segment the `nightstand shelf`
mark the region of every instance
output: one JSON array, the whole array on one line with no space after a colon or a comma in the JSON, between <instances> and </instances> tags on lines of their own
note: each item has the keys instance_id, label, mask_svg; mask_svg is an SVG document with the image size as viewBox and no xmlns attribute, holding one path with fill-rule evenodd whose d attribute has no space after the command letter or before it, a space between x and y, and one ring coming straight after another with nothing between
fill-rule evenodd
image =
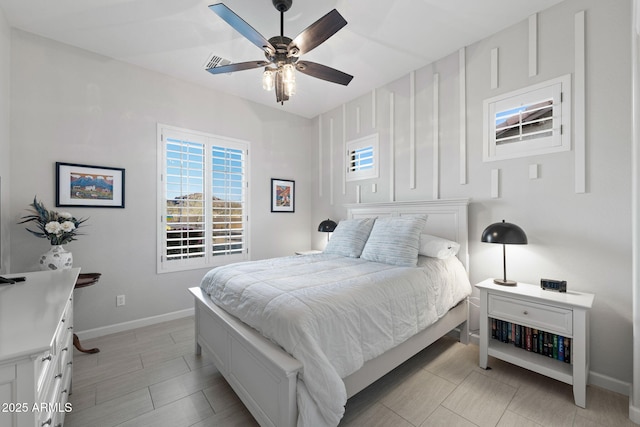
<instances>
[{"instance_id":1,"label":"nightstand shelf","mask_svg":"<svg viewBox=\"0 0 640 427\"><path fill-rule=\"evenodd\" d=\"M534 371L546 376L563 382L569 384L573 384L573 368L572 364L567 363L516 347L511 343L504 343L494 339L489 339L488 351L488 355L502 360Z\"/></svg>"},{"instance_id":2,"label":"nightstand shelf","mask_svg":"<svg viewBox=\"0 0 640 427\"><path fill-rule=\"evenodd\" d=\"M487 369L488 355L563 382L573 385L574 397L576 405L584 408L586 404L586 388L589 366L589 309L593 306L594 294L581 293L572 291L564 293L542 290L539 286L521 283L514 287L495 285L491 278L475 285L480 291L480 367ZM514 344L491 338L491 326L492 318L535 329L571 339L571 364L566 362L515 346Z\"/></svg>"}]
</instances>

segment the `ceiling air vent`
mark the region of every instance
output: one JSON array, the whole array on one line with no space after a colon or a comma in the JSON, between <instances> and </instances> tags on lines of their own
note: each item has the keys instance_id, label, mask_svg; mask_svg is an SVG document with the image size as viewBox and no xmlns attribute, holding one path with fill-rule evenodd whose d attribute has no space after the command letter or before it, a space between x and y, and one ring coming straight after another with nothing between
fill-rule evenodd
<instances>
[{"instance_id":1,"label":"ceiling air vent","mask_svg":"<svg viewBox=\"0 0 640 427\"><path fill-rule=\"evenodd\" d=\"M205 64L204 63L204 68L207 69L214 68L218 66L222 66L230 64L231 62L230 60L222 58L212 53L208 58Z\"/></svg>"}]
</instances>

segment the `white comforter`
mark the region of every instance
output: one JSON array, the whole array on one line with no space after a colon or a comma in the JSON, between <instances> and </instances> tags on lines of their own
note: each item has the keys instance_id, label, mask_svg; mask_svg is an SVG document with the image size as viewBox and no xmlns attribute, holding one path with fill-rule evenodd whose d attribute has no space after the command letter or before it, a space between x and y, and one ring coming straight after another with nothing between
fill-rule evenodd
<instances>
[{"instance_id":1,"label":"white comforter","mask_svg":"<svg viewBox=\"0 0 640 427\"><path fill-rule=\"evenodd\" d=\"M420 257L419 268L401 267L327 254L306 255L235 264L212 269L202 280L201 287L216 304L271 339L302 363L303 371L298 380L298 392L299 426L336 426L342 417L347 397L342 379L362 367L363 363L379 355L432 324L472 291L463 266L455 257L445 260Z\"/></svg>"}]
</instances>

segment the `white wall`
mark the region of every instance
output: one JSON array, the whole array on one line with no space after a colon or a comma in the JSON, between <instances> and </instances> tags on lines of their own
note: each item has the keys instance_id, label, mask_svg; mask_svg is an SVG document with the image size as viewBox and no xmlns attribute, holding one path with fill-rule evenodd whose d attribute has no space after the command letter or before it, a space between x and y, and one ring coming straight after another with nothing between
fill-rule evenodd
<instances>
[{"instance_id":1,"label":"white wall","mask_svg":"<svg viewBox=\"0 0 640 427\"><path fill-rule=\"evenodd\" d=\"M311 121L203 88L18 30L13 30L11 61L11 271L16 272L37 269L35 262L40 254L49 249L48 241L34 237L17 224L36 194L50 209L55 205L55 161L126 168L126 209L64 208L76 216L89 218L78 240L66 246L74 254L74 265L82 267L82 272L99 272L104 274L97 285L76 291L75 320L77 330L82 331L191 308L193 304L186 289L198 285L204 270L156 275L156 183L157 175L156 124L161 123L249 141L250 147L250 257L254 259L293 254L295 250L310 247L310 198L309 155L313 138L307 144L312 127ZM292 179L296 181L296 213L270 213L270 178ZM116 308L115 299L118 294L126 294L126 306Z\"/></svg>"},{"instance_id":2,"label":"white wall","mask_svg":"<svg viewBox=\"0 0 640 427\"><path fill-rule=\"evenodd\" d=\"M2 10L0 8L0 274L8 271L10 258L9 255L10 197L9 188L10 178L9 174L10 168L10 131L9 127L10 119L9 103L10 95L10 30Z\"/></svg>"},{"instance_id":3,"label":"white wall","mask_svg":"<svg viewBox=\"0 0 640 427\"><path fill-rule=\"evenodd\" d=\"M538 284L541 277L567 280L569 289L595 293L596 297L591 319L591 381L625 393L632 380L631 198L630 55L630 2L609 2L568 0L538 15L538 74L530 78L528 72L529 21L524 21L466 48L466 184L460 184L460 99L459 58L457 52L415 72L415 91L410 93L411 77L406 76L323 115L315 121L320 142L314 153L312 227L326 217L336 220L346 217L342 204L356 202L356 183L343 184L343 142L376 132L380 134L381 165L379 179L360 182L363 202L387 200L394 194L396 200L434 199L434 182L441 198L470 198L470 277L473 282L502 275L501 246L480 243L481 231L489 224L503 219L520 225L529 236L529 245L507 247L508 277L520 281ZM574 54L574 15L586 9L586 194L575 193L575 139L572 151L486 163L482 162L482 101L488 98L570 73L575 77ZM439 75L439 140L437 163L439 171L434 179L433 120L433 82L435 73ZM499 86L491 90L490 56L492 48L499 48ZM491 198L491 169L500 169L500 197ZM415 102L415 151L411 151L411 99ZM530 164L538 165L541 177L529 180ZM416 166L415 189L411 188L410 174L412 157ZM312 235L314 246L323 246L323 237ZM472 328L478 328L478 311L472 312Z\"/></svg>"}]
</instances>

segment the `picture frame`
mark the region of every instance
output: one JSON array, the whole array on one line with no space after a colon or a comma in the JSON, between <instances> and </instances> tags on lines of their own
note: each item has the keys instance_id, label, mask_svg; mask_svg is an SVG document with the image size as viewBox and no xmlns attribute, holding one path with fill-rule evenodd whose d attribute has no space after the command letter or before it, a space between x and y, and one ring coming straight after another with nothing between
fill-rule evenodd
<instances>
[{"instance_id":1,"label":"picture frame","mask_svg":"<svg viewBox=\"0 0 640 427\"><path fill-rule=\"evenodd\" d=\"M92 207L125 208L125 169L102 166L98 166L70 163L56 162L56 207Z\"/></svg>"},{"instance_id":2,"label":"picture frame","mask_svg":"<svg viewBox=\"0 0 640 427\"><path fill-rule=\"evenodd\" d=\"M295 181L290 180L271 178L271 212L295 212Z\"/></svg>"}]
</instances>

